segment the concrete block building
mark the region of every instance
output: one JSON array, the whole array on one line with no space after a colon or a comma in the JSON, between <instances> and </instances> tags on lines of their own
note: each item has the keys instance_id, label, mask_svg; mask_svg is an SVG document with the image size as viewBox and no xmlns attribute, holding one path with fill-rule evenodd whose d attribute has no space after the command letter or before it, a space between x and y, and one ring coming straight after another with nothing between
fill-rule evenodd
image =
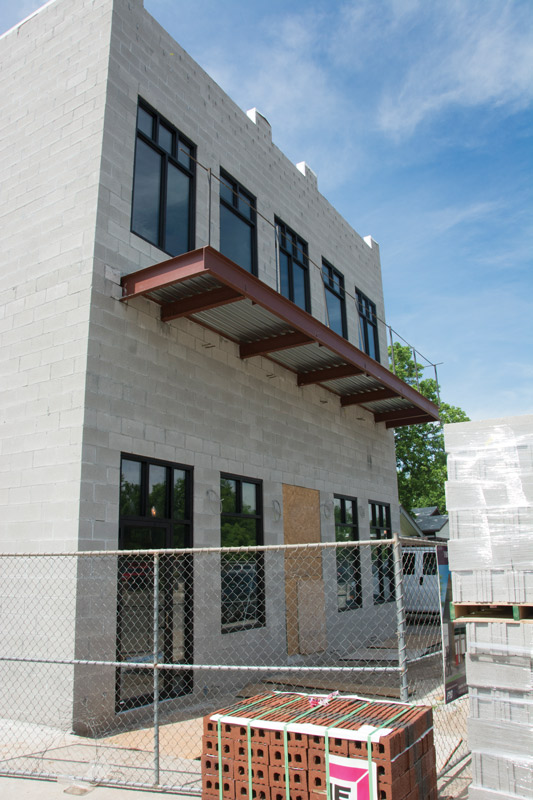
<instances>
[{"instance_id":1,"label":"concrete block building","mask_svg":"<svg viewBox=\"0 0 533 800\"><path fill-rule=\"evenodd\" d=\"M255 108L245 114L144 9L141 0L53 0L0 38L3 114L0 123L2 269L0 273L0 410L0 549L4 552L49 553L182 547L187 548L335 541L336 537L381 538L399 526L393 427L438 419L437 409L388 370L379 249L371 237L361 238L318 191L316 174L303 162L294 167L273 142L269 123ZM392 592L388 570L369 562L348 564L352 594L341 597L335 563L299 580L285 575L283 559L250 560L238 566L219 560L194 563L194 585L185 581L181 633L190 663L233 663L251 653L282 659L300 651L288 633L289 597L297 589L320 593L329 632L341 630L364 639L369 612L384 629L390 628ZM81 560L66 567L52 592L50 583L37 595L24 585L26 615L63 616L61 651L64 657L120 658L120 614L103 614L98 602L117 609L116 566L107 561L98 575ZM149 691L119 680L116 698L100 712L107 717L149 702ZM77 718L76 703L96 672L67 669L69 690L53 708ZM17 617L4 596L3 631L15 630ZM247 594L246 612L224 600L230 590ZM43 657L58 652L58 642L32 640ZM112 699L116 673L99 671ZM12 635L12 653L23 645Z\"/></svg>"}]
</instances>

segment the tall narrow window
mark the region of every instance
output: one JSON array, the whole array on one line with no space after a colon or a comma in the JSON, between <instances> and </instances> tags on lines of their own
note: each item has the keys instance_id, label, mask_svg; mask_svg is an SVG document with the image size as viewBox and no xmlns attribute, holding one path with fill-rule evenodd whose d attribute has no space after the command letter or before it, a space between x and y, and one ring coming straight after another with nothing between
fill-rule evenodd
<instances>
[{"instance_id":1,"label":"tall narrow window","mask_svg":"<svg viewBox=\"0 0 533 800\"><path fill-rule=\"evenodd\" d=\"M220 189L220 252L251 273L257 274L256 257L256 202L255 197L245 190L239 183L226 173L221 170Z\"/></svg>"},{"instance_id":2,"label":"tall narrow window","mask_svg":"<svg viewBox=\"0 0 533 800\"><path fill-rule=\"evenodd\" d=\"M379 361L379 349L377 323L376 305L371 300L358 290L356 288L357 307L359 319L359 335L360 349L377 361Z\"/></svg>"},{"instance_id":3,"label":"tall narrow window","mask_svg":"<svg viewBox=\"0 0 533 800\"><path fill-rule=\"evenodd\" d=\"M125 664L117 669L116 691L116 706L118 711L145 705L153 700L153 680L146 670L130 667L130 662L142 662L154 657L155 568L153 556L128 551L192 548L192 469L183 466L126 455L121 460L119 546L123 553L118 560L117 661ZM192 557L188 553L164 555L159 556L159 579L157 583L159 628L158 632L160 657L165 663L191 664L193 660L193 620ZM193 682L192 670L160 670L160 699L175 697L192 691Z\"/></svg>"},{"instance_id":4,"label":"tall narrow window","mask_svg":"<svg viewBox=\"0 0 533 800\"><path fill-rule=\"evenodd\" d=\"M392 547L387 545L379 546L373 545L371 548L372 554L373 591L375 605L395 600L393 554ZM390 505L371 501L369 505L370 531L370 538L376 540L391 538Z\"/></svg>"},{"instance_id":5,"label":"tall narrow window","mask_svg":"<svg viewBox=\"0 0 533 800\"><path fill-rule=\"evenodd\" d=\"M170 255L178 255L194 248L194 145L143 101L139 101L138 109L131 226L132 231Z\"/></svg>"},{"instance_id":6,"label":"tall narrow window","mask_svg":"<svg viewBox=\"0 0 533 800\"><path fill-rule=\"evenodd\" d=\"M306 242L280 220L275 219L279 253L280 283L280 293L302 308L307 311L311 311L310 300L308 254L308 247Z\"/></svg>"},{"instance_id":7,"label":"tall narrow window","mask_svg":"<svg viewBox=\"0 0 533 800\"><path fill-rule=\"evenodd\" d=\"M262 553L245 552L221 554L221 628L223 633L264 626L265 622L264 579L264 559ZM220 493L221 499L221 547L249 547L262 544L262 501L261 482L250 479L229 475L221 475Z\"/></svg>"},{"instance_id":8,"label":"tall narrow window","mask_svg":"<svg viewBox=\"0 0 533 800\"><path fill-rule=\"evenodd\" d=\"M337 547L336 552L337 584L337 604L339 612L362 607L362 595L359 547ZM335 536L338 543L358 541L358 527L357 504L356 498L335 496L334 501L335 523Z\"/></svg>"},{"instance_id":9,"label":"tall narrow window","mask_svg":"<svg viewBox=\"0 0 533 800\"><path fill-rule=\"evenodd\" d=\"M325 289L328 323L330 328L341 336L347 339L345 300L344 279L341 273L336 270L333 266L323 259L322 270L322 275Z\"/></svg>"}]
</instances>

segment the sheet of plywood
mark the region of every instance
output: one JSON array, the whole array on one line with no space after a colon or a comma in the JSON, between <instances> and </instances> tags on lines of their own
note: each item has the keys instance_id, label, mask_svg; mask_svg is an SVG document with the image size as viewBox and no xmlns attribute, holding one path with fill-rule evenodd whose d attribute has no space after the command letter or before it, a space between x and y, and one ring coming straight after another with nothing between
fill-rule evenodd
<instances>
[{"instance_id":1,"label":"sheet of plywood","mask_svg":"<svg viewBox=\"0 0 533 800\"><path fill-rule=\"evenodd\" d=\"M299 585L301 581L312 579L322 580L322 560L319 548L312 548L308 551L287 552L285 556L285 589L287 640L288 654L292 655L303 652L300 647L299 594ZM286 544L320 543L320 500L318 491L301 487L283 484L283 495L284 540ZM302 633L305 639L308 635L307 623L303 623Z\"/></svg>"},{"instance_id":2,"label":"sheet of plywood","mask_svg":"<svg viewBox=\"0 0 533 800\"><path fill-rule=\"evenodd\" d=\"M325 600L324 581L320 579L304 579L298 581L298 632L299 652L305 655L322 652L326 649L327 645L325 607Z\"/></svg>"}]
</instances>

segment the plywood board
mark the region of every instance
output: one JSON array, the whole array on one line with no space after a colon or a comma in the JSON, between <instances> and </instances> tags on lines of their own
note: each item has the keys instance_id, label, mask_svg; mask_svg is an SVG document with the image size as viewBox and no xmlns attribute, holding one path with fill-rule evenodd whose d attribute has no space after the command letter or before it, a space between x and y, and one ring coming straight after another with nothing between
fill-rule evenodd
<instances>
[{"instance_id":1,"label":"plywood board","mask_svg":"<svg viewBox=\"0 0 533 800\"><path fill-rule=\"evenodd\" d=\"M299 652L305 655L323 652L327 647L324 580L320 579L307 579L298 581L298 636Z\"/></svg>"}]
</instances>

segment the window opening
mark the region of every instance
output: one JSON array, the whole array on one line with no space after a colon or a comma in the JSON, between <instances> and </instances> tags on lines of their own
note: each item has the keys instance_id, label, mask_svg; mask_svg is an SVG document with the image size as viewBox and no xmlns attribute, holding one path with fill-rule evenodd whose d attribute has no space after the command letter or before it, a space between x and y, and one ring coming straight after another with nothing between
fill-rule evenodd
<instances>
[{"instance_id":1,"label":"window opening","mask_svg":"<svg viewBox=\"0 0 533 800\"><path fill-rule=\"evenodd\" d=\"M363 293L356 289L356 298L359 321L359 346L365 353L377 361L379 361L379 348L377 322L376 305L367 297Z\"/></svg>"},{"instance_id":2,"label":"window opening","mask_svg":"<svg viewBox=\"0 0 533 800\"><path fill-rule=\"evenodd\" d=\"M322 271L322 275L325 291L327 316L329 327L341 336L347 338L344 279L342 274L323 258Z\"/></svg>"},{"instance_id":3,"label":"window opening","mask_svg":"<svg viewBox=\"0 0 533 800\"><path fill-rule=\"evenodd\" d=\"M265 626L264 573L264 553L245 552L221 554L221 629L223 633ZM221 505L221 547L248 547L261 545L263 540L262 529L262 485L260 481L231 475L221 475L220 489Z\"/></svg>"},{"instance_id":4,"label":"window opening","mask_svg":"<svg viewBox=\"0 0 533 800\"><path fill-rule=\"evenodd\" d=\"M240 184L227 173L221 170L220 183L220 252L245 269L253 274L257 274L256 251L256 199Z\"/></svg>"},{"instance_id":5,"label":"window opening","mask_svg":"<svg viewBox=\"0 0 533 800\"><path fill-rule=\"evenodd\" d=\"M336 552L337 586L337 602L338 612L362 607L362 594L360 556L359 547L353 547L347 548L337 547ZM356 498L340 496L335 495L334 500L335 528L335 538L337 543L359 541L357 502Z\"/></svg>"},{"instance_id":6,"label":"window opening","mask_svg":"<svg viewBox=\"0 0 533 800\"><path fill-rule=\"evenodd\" d=\"M192 469L185 466L124 455L121 462L119 548L124 551L192 547ZM154 560L148 555L129 555L125 554L118 559L117 661L134 663L153 659ZM193 663L193 568L191 555L185 554L177 556L159 556L159 599L159 659L167 663ZM153 674L149 671L124 666L116 669L116 706L118 711L145 705L153 701ZM192 691L192 670L169 671L161 670L160 699L169 699Z\"/></svg>"},{"instance_id":7,"label":"window opening","mask_svg":"<svg viewBox=\"0 0 533 800\"><path fill-rule=\"evenodd\" d=\"M280 289L281 294L309 313L311 309L310 301L308 247L307 243L280 220L276 218L275 222L279 251Z\"/></svg>"},{"instance_id":8,"label":"window opening","mask_svg":"<svg viewBox=\"0 0 533 800\"><path fill-rule=\"evenodd\" d=\"M194 206L195 146L174 127L143 101L139 100L138 107L133 189L131 231L174 257L194 248Z\"/></svg>"}]
</instances>

